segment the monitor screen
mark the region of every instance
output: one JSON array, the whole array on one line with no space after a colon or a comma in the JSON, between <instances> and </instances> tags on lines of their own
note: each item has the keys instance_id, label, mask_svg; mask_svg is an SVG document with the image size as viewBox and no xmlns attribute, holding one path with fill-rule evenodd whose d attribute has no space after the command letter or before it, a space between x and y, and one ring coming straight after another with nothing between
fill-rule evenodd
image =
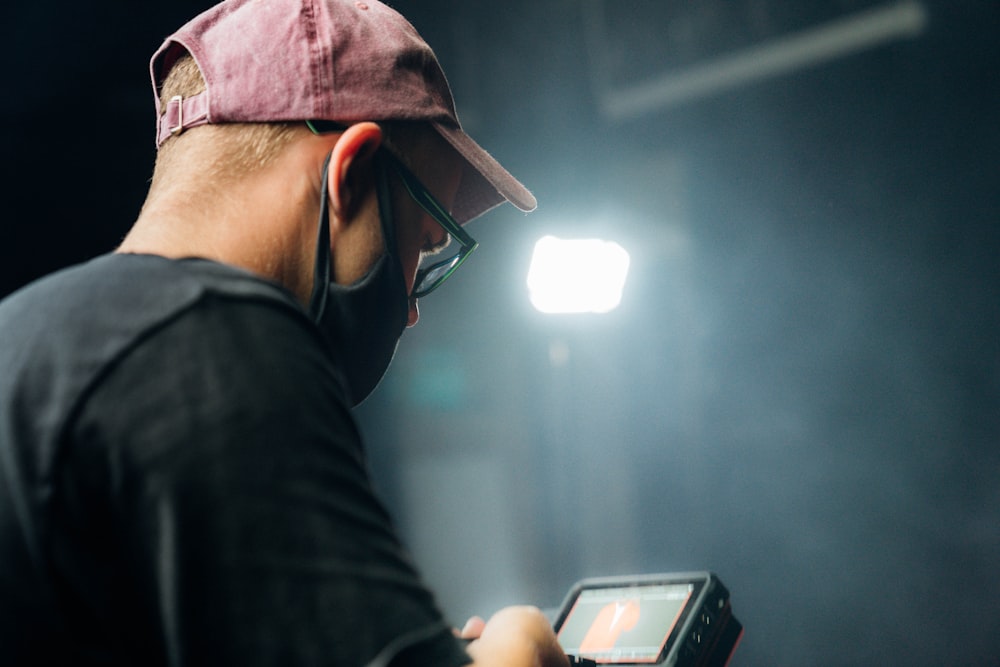
<instances>
[{"instance_id":1,"label":"monitor screen","mask_svg":"<svg viewBox=\"0 0 1000 667\"><path fill-rule=\"evenodd\" d=\"M566 653L588 658L600 663L653 663L658 660L667 642L682 616L682 612L698 586L693 582L675 583L651 583L638 585L588 588L581 589L560 626L557 635L560 643Z\"/></svg>"}]
</instances>

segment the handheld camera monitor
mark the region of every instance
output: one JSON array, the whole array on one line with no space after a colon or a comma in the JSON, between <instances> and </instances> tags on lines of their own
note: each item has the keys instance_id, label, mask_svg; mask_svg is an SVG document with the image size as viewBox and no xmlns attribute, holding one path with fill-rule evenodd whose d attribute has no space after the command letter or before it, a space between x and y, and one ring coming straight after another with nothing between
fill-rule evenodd
<instances>
[{"instance_id":1,"label":"handheld camera monitor","mask_svg":"<svg viewBox=\"0 0 1000 667\"><path fill-rule=\"evenodd\" d=\"M725 667L743 634L743 627L732 614L728 591L714 574L707 572L686 573L586 579L575 584L561 607L554 627L560 644L566 653L577 658L577 662L592 662L604 665L664 665L670 667Z\"/></svg>"}]
</instances>

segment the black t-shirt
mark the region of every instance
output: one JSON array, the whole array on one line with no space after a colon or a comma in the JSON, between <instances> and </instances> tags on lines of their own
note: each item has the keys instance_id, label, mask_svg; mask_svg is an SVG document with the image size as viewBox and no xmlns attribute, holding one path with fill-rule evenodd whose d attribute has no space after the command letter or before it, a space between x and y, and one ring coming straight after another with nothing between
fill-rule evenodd
<instances>
[{"instance_id":1,"label":"black t-shirt","mask_svg":"<svg viewBox=\"0 0 1000 667\"><path fill-rule=\"evenodd\" d=\"M458 665L468 662L398 541L388 515L374 493L335 359L302 309L284 289L240 271L204 260L169 260L153 256L109 255L49 277L11 296L0 307L0 646L5 664L142 665Z\"/></svg>"}]
</instances>

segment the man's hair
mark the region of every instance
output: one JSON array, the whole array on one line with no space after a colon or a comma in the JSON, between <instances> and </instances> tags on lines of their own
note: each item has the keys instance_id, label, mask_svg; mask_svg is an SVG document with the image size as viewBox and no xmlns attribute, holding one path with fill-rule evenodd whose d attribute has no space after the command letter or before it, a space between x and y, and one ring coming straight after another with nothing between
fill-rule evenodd
<instances>
[{"instance_id":1,"label":"man's hair","mask_svg":"<svg viewBox=\"0 0 1000 667\"><path fill-rule=\"evenodd\" d=\"M252 172L265 166L287 145L299 127L293 123L228 123L204 125L168 138L159 148L154 169L154 187L160 178L174 179L187 170L193 169L203 178L225 181ZM176 61L164 81L160 93L163 110L168 100L178 95L187 98L204 91L207 87L198 67L191 55L184 55Z\"/></svg>"},{"instance_id":2,"label":"man's hair","mask_svg":"<svg viewBox=\"0 0 1000 667\"><path fill-rule=\"evenodd\" d=\"M185 174L195 176L199 184L222 184L262 168L270 163L298 132L309 132L304 123L284 122L265 123L227 123L202 125L169 137L159 148L153 173L152 190L184 179ZM185 54L174 63L165 79L160 92L163 109L173 96L191 97L206 90L206 84L196 63L190 55ZM432 138L445 150L450 150L426 122L415 121L383 121L379 123L383 133L384 145L412 169L413 165L406 139L419 137Z\"/></svg>"}]
</instances>

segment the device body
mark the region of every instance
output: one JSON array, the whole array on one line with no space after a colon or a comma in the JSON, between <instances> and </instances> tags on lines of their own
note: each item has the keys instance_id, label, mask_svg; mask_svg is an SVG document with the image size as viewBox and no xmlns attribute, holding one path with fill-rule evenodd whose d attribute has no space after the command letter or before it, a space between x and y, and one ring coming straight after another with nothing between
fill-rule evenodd
<instances>
[{"instance_id":1,"label":"device body","mask_svg":"<svg viewBox=\"0 0 1000 667\"><path fill-rule=\"evenodd\" d=\"M554 627L562 647L577 665L664 665L668 667L725 667L743 635L743 625L733 616L728 590L713 572L694 572L608 577L585 579L575 584L561 606Z\"/></svg>"}]
</instances>

